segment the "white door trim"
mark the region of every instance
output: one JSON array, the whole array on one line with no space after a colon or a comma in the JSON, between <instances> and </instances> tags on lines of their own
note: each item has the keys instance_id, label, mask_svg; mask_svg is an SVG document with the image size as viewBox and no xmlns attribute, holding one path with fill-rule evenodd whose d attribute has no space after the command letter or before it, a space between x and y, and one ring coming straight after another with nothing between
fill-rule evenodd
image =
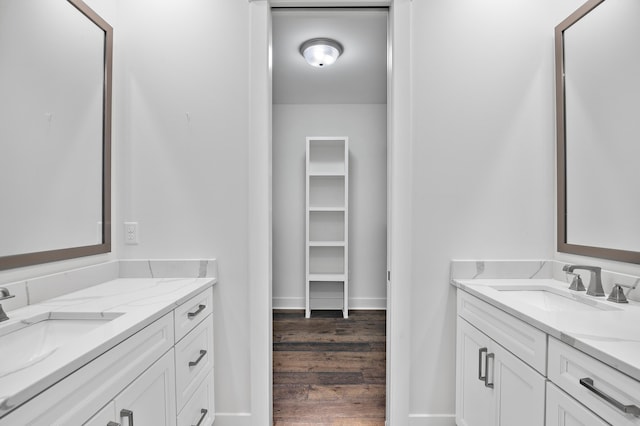
<instances>
[{"instance_id":1,"label":"white door trim","mask_svg":"<svg viewBox=\"0 0 640 426\"><path fill-rule=\"evenodd\" d=\"M255 0L250 3L250 120L248 153L249 179L249 217L248 221L249 245L249 285L251 364L251 397L252 425L272 425L272 336L271 205L271 23L271 6L315 7L320 6L390 6L390 49L388 97L388 146L389 212L388 225L391 230L388 245L392 255L388 261L391 275L387 296L388 323L387 348L387 420L390 425L407 424L409 414L410 368L410 316L412 276L412 221L411 56L410 30L411 26L411 0Z\"/></svg>"}]
</instances>

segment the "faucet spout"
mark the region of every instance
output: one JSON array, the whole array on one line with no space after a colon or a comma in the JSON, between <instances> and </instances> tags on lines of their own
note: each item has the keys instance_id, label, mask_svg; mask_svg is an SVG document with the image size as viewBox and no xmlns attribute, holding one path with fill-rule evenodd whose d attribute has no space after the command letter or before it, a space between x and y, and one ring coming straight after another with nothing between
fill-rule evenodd
<instances>
[{"instance_id":1,"label":"faucet spout","mask_svg":"<svg viewBox=\"0 0 640 426\"><path fill-rule=\"evenodd\" d=\"M567 265L563 267L563 270L569 273L573 273L573 271L577 269L582 270L586 270L590 272L590 279L589 286L587 290L587 295L595 296L599 297L605 295L602 285L601 274L601 267L580 265Z\"/></svg>"}]
</instances>

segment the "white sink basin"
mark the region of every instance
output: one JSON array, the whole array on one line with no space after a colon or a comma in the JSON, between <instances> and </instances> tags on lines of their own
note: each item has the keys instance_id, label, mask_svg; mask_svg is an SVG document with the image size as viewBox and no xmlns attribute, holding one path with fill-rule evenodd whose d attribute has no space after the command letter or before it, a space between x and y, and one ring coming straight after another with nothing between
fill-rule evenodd
<instances>
[{"instance_id":1,"label":"white sink basin","mask_svg":"<svg viewBox=\"0 0 640 426\"><path fill-rule=\"evenodd\" d=\"M121 315L120 313L107 314L93 313L75 313L49 312L15 323L0 328L0 347L2 351L0 366L0 378L7 375L38 363L52 354L59 348L106 324Z\"/></svg>"},{"instance_id":2,"label":"white sink basin","mask_svg":"<svg viewBox=\"0 0 640 426\"><path fill-rule=\"evenodd\" d=\"M545 311L603 311L620 310L620 308L611 305L603 300L599 300L589 296L585 296L584 293L576 293L551 287L541 286L497 286L492 287L512 299L535 307Z\"/></svg>"}]
</instances>

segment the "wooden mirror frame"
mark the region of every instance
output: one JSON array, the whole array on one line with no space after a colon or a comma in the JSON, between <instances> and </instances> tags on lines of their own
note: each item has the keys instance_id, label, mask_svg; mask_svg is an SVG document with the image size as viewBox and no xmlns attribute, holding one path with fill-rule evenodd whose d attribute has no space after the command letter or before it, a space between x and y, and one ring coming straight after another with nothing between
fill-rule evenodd
<instances>
[{"instance_id":1,"label":"wooden mirror frame","mask_svg":"<svg viewBox=\"0 0 640 426\"><path fill-rule=\"evenodd\" d=\"M558 252L574 254L631 263L640 263L640 252L601 247L572 244L567 241L567 224L566 149L566 122L564 50L564 32L605 0L589 0L559 24L555 27L555 54L556 108L557 152L557 248Z\"/></svg>"},{"instance_id":2,"label":"wooden mirror frame","mask_svg":"<svg viewBox=\"0 0 640 426\"><path fill-rule=\"evenodd\" d=\"M98 244L85 246L63 248L37 252L25 253L0 257L0 270L5 270L15 268L105 253L111 252L111 124L112 90L113 35L113 28L85 3L81 0L66 0L104 32L104 74L103 97L103 116L102 173L102 242Z\"/></svg>"}]
</instances>

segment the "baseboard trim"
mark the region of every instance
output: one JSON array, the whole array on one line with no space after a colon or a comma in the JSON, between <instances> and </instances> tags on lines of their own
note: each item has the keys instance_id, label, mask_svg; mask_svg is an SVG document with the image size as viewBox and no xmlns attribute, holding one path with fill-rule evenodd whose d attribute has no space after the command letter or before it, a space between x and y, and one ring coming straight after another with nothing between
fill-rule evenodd
<instances>
[{"instance_id":1,"label":"baseboard trim","mask_svg":"<svg viewBox=\"0 0 640 426\"><path fill-rule=\"evenodd\" d=\"M455 414L409 414L409 426L456 426L455 418Z\"/></svg>"},{"instance_id":2,"label":"baseboard trim","mask_svg":"<svg viewBox=\"0 0 640 426\"><path fill-rule=\"evenodd\" d=\"M252 421L251 413L222 413L216 412L215 426L251 426L251 419Z\"/></svg>"},{"instance_id":3,"label":"baseboard trim","mask_svg":"<svg viewBox=\"0 0 640 426\"><path fill-rule=\"evenodd\" d=\"M354 298L349 300L349 309L358 310L386 310L387 304L386 298ZM274 297L272 300L272 305L273 309L305 309L305 302L303 298L291 297Z\"/></svg>"}]
</instances>

